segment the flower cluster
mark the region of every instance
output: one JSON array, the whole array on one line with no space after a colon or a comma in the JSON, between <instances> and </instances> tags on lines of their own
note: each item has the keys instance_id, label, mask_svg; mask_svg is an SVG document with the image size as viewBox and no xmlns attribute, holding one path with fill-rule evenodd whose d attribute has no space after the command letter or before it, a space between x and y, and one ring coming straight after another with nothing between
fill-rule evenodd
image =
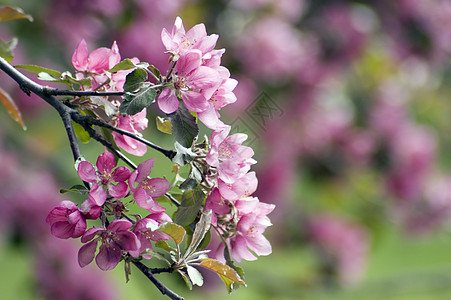
<instances>
[{"instance_id":1,"label":"flower cluster","mask_svg":"<svg viewBox=\"0 0 451 300\"><path fill-rule=\"evenodd\" d=\"M51 231L54 236L64 239L81 237L81 241L86 244L79 250L79 264L83 267L91 262L94 258L98 243L100 242L99 252L96 257L96 262L100 269L105 270L113 269L119 262L124 251L128 251L137 258L146 249L152 247L147 241L147 236L154 240L164 240L169 239L165 235L154 231L160 223L171 221L169 216L164 213L165 208L159 205L152 197L159 197L165 194L170 188L169 182L163 178L149 178L155 159L149 159L141 163L133 173L125 166L117 166L112 153L106 151L97 158L96 166L87 161L80 162L78 166L78 176L85 182L90 184L88 199L83 202L80 207L68 200L63 201L48 214L46 221L51 227ZM127 209L123 200L131 194L133 195L133 200L142 208L146 209L152 214L134 223L120 218L125 216ZM106 215L112 215L116 218L107 227L95 227L87 230L86 219L98 219L102 213Z\"/></svg>"},{"instance_id":2,"label":"flower cluster","mask_svg":"<svg viewBox=\"0 0 451 300\"><path fill-rule=\"evenodd\" d=\"M79 44L71 60L78 73L73 79L86 91L98 91L109 92L86 97L84 92L70 104L89 115L98 117L112 126L101 126L115 130L104 145L115 153L106 151L99 156L95 165L85 160L77 161L77 171L86 188L87 199L79 206L68 200L62 202L50 212L46 220L54 236L64 239L80 237L83 244L78 253L79 266L84 267L94 260L101 270L112 270L123 258L128 262L152 258L154 245L166 251L171 272L175 270L195 284L202 284L195 268L202 265L221 275L229 272L233 282L245 285L237 272L219 260L255 260L257 255L269 255L272 251L270 243L262 234L272 224L267 216L276 206L261 202L252 195L257 189L257 176L249 170L255 163L253 148L243 145L248 135L241 133L230 134L231 127L220 120L219 109L237 100L233 91L237 84L236 80L231 78L228 69L220 65L224 49L215 50L217 35L208 35L202 23L185 32L181 19L177 18L171 33L164 28L161 37L169 55L171 65L165 76L155 67L134 59L122 61L115 42L111 49L99 48L89 54L84 40ZM170 129L164 132L174 134L176 151L167 150L142 139L137 133L147 127L146 108L155 101L168 118L164 121L170 122ZM127 159L123 160L135 170L116 165L115 155L124 158L115 146L135 155L144 155L146 147L141 141L161 152L178 165L171 170L177 175L172 186L167 179L149 177L157 159L149 158L136 166ZM210 250L198 249L212 226L223 243L215 249L227 250L228 256L218 255L217 251L207 256ZM208 141L197 143L199 129L194 115L213 131ZM173 220L157 199L164 195L177 206ZM146 217L128 213L128 204L136 204L149 213ZM178 172L185 164L191 167L188 178L184 179ZM101 220L101 226L88 228L87 220ZM184 253L179 246L185 235L189 235ZM165 240L174 240L176 248L171 247ZM157 83L146 81L149 73ZM121 135L125 130L131 135ZM116 145L109 143L113 137ZM170 193L172 187L179 189ZM176 117L170 115L177 112ZM177 185L183 179L183 184Z\"/></svg>"},{"instance_id":3,"label":"flower cluster","mask_svg":"<svg viewBox=\"0 0 451 300\"><path fill-rule=\"evenodd\" d=\"M89 54L86 43L83 39L77 47L72 57L72 63L77 71L76 78L79 80L88 79L87 83L83 81L84 85L82 86L84 90L90 90L110 92L123 92L127 75L133 71L133 69L125 70L110 71L122 60L117 45L115 41L110 49L103 47L96 49ZM119 128L135 134L147 128L148 120L146 117L146 109L132 116L124 116L119 113L120 99L108 97L94 96L87 102L82 102L82 107L93 108L103 107L103 108L110 124ZM141 156L145 154L147 149L146 145L132 138L113 132L112 134L115 141L118 146L129 153L134 155ZM135 64L140 63L136 57L129 60Z\"/></svg>"},{"instance_id":4,"label":"flower cluster","mask_svg":"<svg viewBox=\"0 0 451 300\"><path fill-rule=\"evenodd\" d=\"M167 50L171 55L171 61L175 63L174 68L175 73L172 78L169 88L163 90L161 94L158 98L158 104L161 110L167 114L175 112L179 106L179 99L181 98L185 106L191 111L196 112L199 119L208 127L214 130L222 128L226 125L220 120L218 111L225 106L236 101L236 97L233 92L238 82L234 79L230 78L230 72L224 67L220 65L222 56L225 51L224 49L214 50L219 35L207 35L204 24L197 24L186 33L180 17L177 18L170 34L165 28L161 33L162 40Z\"/></svg>"}]
</instances>

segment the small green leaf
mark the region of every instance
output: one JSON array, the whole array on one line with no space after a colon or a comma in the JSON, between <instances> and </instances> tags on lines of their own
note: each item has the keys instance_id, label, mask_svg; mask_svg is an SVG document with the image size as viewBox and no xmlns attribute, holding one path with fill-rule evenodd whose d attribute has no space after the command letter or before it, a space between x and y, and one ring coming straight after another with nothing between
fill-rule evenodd
<instances>
[{"instance_id":1,"label":"small green leaf","mask_svg":"<svg viewBox=\"0 0 451 300\"><path fill-rule=\"evenodd\" d=\"M39 80L53 82L62 83L67 85L71 87L72 87L72 84L68 81L70 80L64 80L57 78L56 78L45 72L40 72L37 77Z\"/></svg>"},{"instance_id":2,"label":"small green leaf","mask_svg":"<svg viewBox=\"0 0 451 300\"><path fill-rule=\"evenodd\" d=\"M122 114L127 115L134 115L142 111L146 107L150 105L156 96L156 91L152 86L148 86L139 90L139 91L135 93L131 93L127 92L124 97L124 102L122 102L119 109Z\"/></svg>"},{"instance_id":3,"label":"small green leaf","mask_svg":"<svg viewBox=\"0 0 451 300\"><path fill-rule=\"evenodd\" d=\"M176 249L170 246L166 241L160 240L155 243L155 246L164 250L168 252L174 251L175 253Z\"/></svg>"},{"instance_id":4,"label":"small green leaf","mask_svg":"<svg viewBox=\"0 0 451 300\"><path fill-rule=\"evenodd\" d=\"M176 213L174 221L178 224L182 226L187 226L193 222L197 216L200 210L202 204L205 197L205 194L202 189L198 186L195 190L189 190L184 192L181 201L181 205L178 209Z\"/></svg>"},{"instance_id":5,"label":"small green leaf","mask_svg":"<svg viewBox=\"0 0 451 300\"><path fill-rule=\"evenodd\" d=\"M168 134L172 134L172 126L170 120L162 118L158 116L157 115L156 121L157 129L162 132Z\"/></svg>"},{"instance_id":6,"label":"small green leaf","mask_svg":"<svg viewBox=\"0 0 451 300\"><path fill-rule=\"evenodd\" d=\"M143 251L142 251L141 255L150 255L153 257L151 258L156 258L167 263L168 265L172 265L171 264L164 256L164 255L158 252L153 250L153 249L148 248Z\"/></svg>"},{"instance_id":7,"label":"small green leaf","mask_svg":"<svg viewBox=\"0 0 451 300\"><path fill-rule=\"evenodd\" d=\"M180 270L178 270L179 274L181 275L184 280L186 284L190 291L191 289L192 291L193 286L191 281L189 277L184 271Z\"/></svg>"},{"instance_id":8,"label":"small green leaf","mask_svg":"<svg viewBox=\"0 0 451 300\"><path fill-rule=\"evenodd\" d=\"M13 20L24 19L28 19L32 23L33 19L31 15L26 14L19 8L14 7L10 6L1 6L0 9L0 22L4 22Z\"/></svg>"},{"instance_id":9,"label":"small green leaf","mask_svg":"<svg viewBox=\"0 0 451 300\"><path fill-rule=\"evenodd\" d=\"M17 38L13 38L10 42L6 42L0 39L0 56L4 58L7 62L11 63L14 57L13 52L12 52L16 46L17 44Z\"/></svg>"},{"instance_id":10,"label":"small green leaf","mask_svg":"<svg viewBox=\"0 0 451 300\"><path fill-rule=\"evenodd\" d=\"M72 122L73 128L76 135L80 140L80 141L84 143L88 143L91 139L91 137L87 131L79 124L75 122Z\"/></svg>"},{"instance_id":11,"label":"small green leaf","mask_svg":"<svg viewBox=\"0 0 451 300\"><path fill-rule=\"evenodd\" d=\"M213 259L201 259L200 265L212 271L217 273L226 286L229 293L230 293L238 287L236 284L246 286L246 284L235 270L229 266L217 260Z\"/></svg>"},{"instance_id":12,"label":"small green leaf","mask_svg":"<svg viewBox=\"0 0 451 300\"><path fill-rule=\"evenodd\" d=\"M87 194L88 192L87 188L85 186L81 185L75 185L68 189L60 189L60 193L62 194L70 192L76 192L82 194Z\"/></svg>"},{"instance_id":13,"label":"small green leaf","mask_svg":"<svg viewBox=\"0 0 451 300\"><path fill-rule=\"evenodd\" d=\"M162 224L161 224L157 231L159 231L163 232L169 235L176 243L178 245L182 242L186 234L186 233L185 229L181 226L174 223L171 223L167 222Z\"/></svg>"},{"instance_id":14,"label":"small green leaf","mask_svg":"<svg viewBox=\"0 0 451 300\"><path fill-rule=\"evenodd\" d=\"M40 74L38 73L44 72L56 78L60 78L62 74L61 73L61 72L43 67L35 65L16 65L13 67L29 71L35 73Z\"/></svg>"},{"instance_id":15,"label":"small green leaf","mask_svg":"<svg viewBox=\"0 0 451 300\"><path fill-rule=\"evenodd\" d=\"M149 68L153 73L155 76L159 78L161 75L161 73L158 68L157 69L154 65L150 65Z\"/></svg>"},{"instance_id":16,"label":"small green leaf","mask_svg":"<svg viewBox=\"0 0 451 300\"><path fill-rule=\"evenodd\" d=\"M212 210L207 210L209 211L204 211L201 216L199 222L197 222L192 238L191 242L187 250L185 255L187 256L191 255L191 253L195 252L198 247L204 238L207 232L209 232L210 228L212 215Z\"/></svg>"},{"instance_id":17,"label":"small green leaf","mask_svg":"<svg viewBox=\"0 0 451 300\"><path fill-rule=\"evenodd\" d=\"M191 165L191 170L187 179L181 184L179 188L184 191L188 190L192 190L196 188L202 181L203 180L201 172L195 167L196 166Z\"/></svg>"},{"instance_id":18,"label":"small green leaf","mask_svg":"<svg viewBox=\"0 0 451 300\"><path fill-rule=\"evenodd\" d=\"M13 100L7 92L0 88L0 104L2 104L6 109L9 115L18 123L22 126L23 130L27 129L22 118L21 112L19 110L17 106Z\"/></svg>"},{"instance_id":19,"label":"small green leaf","mask_svg":"<svg viewBox=\"0 0 451 300\"><path fill-rule=\"evenodd\" d=\"M173 113L167 115L172 125L172 133L174 136L176 141L186 148L190 148L193 142L195 137L197 137L199 130L196 119L184 105L185 104L181 103L177 111Z\"/></svg>"},{"instance_id":20,"label":"small green leaf","mask_svg":"<svg viewBox=\"0 0 451 300\"><path fill-rule=\"evenodd\" d=\"M187 267L187 272L190 279L194 286L195 285L202 286L203 284L203 277L201 273L195 268L189 265Z\"/></svg>"},{"instance_id":21,"label":"small green leaf","mask_svg":"<svg viewBox=\"0 0 451 300\"><path fill-rule=\"evenodd\" d=\"M115 73L122 70L129 70L135 68L136 66L130 59L126 58L117 64L112 68L108 70L108 72L113 73Z\"/></svg>"},{"instance_id":22,"label":"small green leaf","mask_svg":"<svg viewBox=\"0 0 451 300\"><path fill-rule=\"evenodd\" d=\"M127 92L133 92L137 90L141 87L141 83L147 80L148 76L146 71L142 69L137 69L132 72L126 76L126 80L124 86L124 91Z\"/></svg>"}]
</instances>

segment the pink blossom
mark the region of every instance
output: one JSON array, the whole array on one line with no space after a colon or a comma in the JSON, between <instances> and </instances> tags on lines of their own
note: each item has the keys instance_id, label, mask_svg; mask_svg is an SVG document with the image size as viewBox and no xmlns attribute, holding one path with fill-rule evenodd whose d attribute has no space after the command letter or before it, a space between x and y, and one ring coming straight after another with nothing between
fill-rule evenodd
<instances>
[{"instance_id":1,"label":"pink blossom","mask_svg":"<svg viewBox=\"0 0 451 300\"><path fill-rule=\"evenodd\" d=\"M165 194L170 188L170 183L166 179L162 178L148 178L151 172L151 168L152 168L156 159L149 159L139 164L137 168L131 175L129 180L129 184L130 188L133 192L136 203L142 208L146 209L151 212L156 213L162 212L166 210L166 209L158 204L158 202L153 199L161 196Z\"/></svg>"},{"instance_id":2,"label":"pink blossom","mask_svg":"<svg viewBox=\"0 0 451 300\"><path fill-rule=\"evenodd\" d=\"M82 40L77 47L72 57L72 63L76 70L81 72L85 72L97 74L101 74L115 65L120 62L121 58L119 52L116 42L114 42L112 48L110 49L103 47L95 50L89 54L85 40Z\"/></svg>"},{"instance_id":3,"label":"pink blossom","mask_svg":"<svg viewBox=\"0 0 451 300\"><path fill-rule=\"evenodd\" d=\"M168 240L172 239L168 235L162 232L156 230L161 223L168 222L172 222L172 220L166 213L161 212L159 213L154 213L139 221L138 221L133 230L139 240L140 240L141 246L138 250L128 252L134 257L138 257L144 250L148 249L152 249L152 245L151 241ZM152 255L143 255L143 258L147 259L151 259Z\"/></svg>"},{"instance_id":4,"label":"pink blossom","mask_svg":"<svg viewBox=\"0 0 451 300\"><path fill-rule=\"evenodd\" d=\"M78 261L80 266L83 267L91 263L95 256L96 259L96 263L100 269L105 271L114 269L119 262L122 256L122 250L127 251L135 251L140 248L140 242L134 233L128 230L134 225L126 220L113 220L106 229L102 227L95 227L90 229L82 236L81 241L86 244L79 249L78 256ZM97 256L95 255L99 241L101 244Z\"/></svg>"},{"instance_id":5,"label":"pink blossom","mask_svg":"<svg viewBox=\"0 0 451 300\"><path fill-rule=\"evenodd\" d=\"M46 221L51 227L51 234L59 238L65 239L70 238L77 238L83 235L87 227L86 221L79 210L77 206L72 201L66 200L59 203L47 216Z\"/></svg>"},{"instance_id":6,"label":"pink blossom","mask_svg":"<svg viewBox=\"0 0 451 300\"><path fill-rule=\"evenodd\" d=\"M236 230L236 235L229 240L232 257L239 262L243 259L250 261L258 259L251 253L251 251L260 256L263 255L268 255L272 253L272 248L269 242L263 234L267 227L272 225L267 215L273 211L276 205L263 203L258 201L258 198L252 197L246 197L237 201L236 206L238 212L239 219Z\"/></svg>"},{"instance_id":7,"label":"pink blossom","mask_svg":"<svg viewBox=\"0 0 451 300\"><path fill-rule=\"evenodd\" d=\"M221 82L221 78L218 72L214 69L202 65L202 53L198 50L190 50L181 55L175 67L175 71L173 88L163 90L158 99L158 104L161 110L167 114L172 113L178 109L179 104L178 95L179 95L188 109L195 112L200 112L206 110L209 106L208 101L219 86Z\"/></svg>"},{"instance_id":8,"label":"pink blossom","mask_svg":"<svg viewBox=\"0 0 451 300\"><path fill-rule=\"evenodd\" d=\"M139 131L146 129L148 125L148 120L146 117L147 111L145 107L142 111L134 115L130 115L124 116L120 115L115 126L119 128L135 134L140 135ZM118 146L129 153L133 155L139 156L143 156L147 150L147 146L141 142L134 139L130 137L114 132L112 134L115 141Z\"/></svg>"},{"instance_id":9,"label":"pink blossom","mask_svg":"<svg viewBox=\"0 0 451 300\"><path fill-rule=\"evenodd\" d=\"M200 50L202 54L207 53L214 49L219 35L214 34L207 36L206 28L204 24L200 24L196 25L187 32L185 31L181 17L177 17L171 32L170 34L165 28L162 32L161 37L162 41L165 46L167 51L171 52L174 55L180 55L189 50L195 49Z\"/></svg>"},{"instance_id":10,"label":"pink blossom","mask_svg":"<svg viewBox=\"0 0 451 300\"><path fill-rule=\"evenodd\" d=\"M247 135L242 133L237 133L227 136L232 128L228 126L218 131L215 131L211 134L210 141L211 146L206 158L207 163L212 166L217 168L220 179L229 184L234 182L249 171L251 165L257 162L251 157L255 154L251 148L241 144L247 139Z\"/></svg>"},{"instance_id":11,"label":"pink blossom","mask_svg":"<svg viewBox=\"0 0 451 300\"><path fill-rule=\"evenodd\" d=\"M128 187L125 182L130 176L130 170L124 166L120 166L115 169L116 164L113 153L106 151L98 157L96 164L97 170L90 162L84 161L81 162L78 167L78 176L84 181L94 183L91 188L90 193L90 198L99 206L103 205L107 197L106 189L113 198L122 198L126 196L128 192ZM117 185L113 183L117 181Z\"/></svg>"}]
</instances>

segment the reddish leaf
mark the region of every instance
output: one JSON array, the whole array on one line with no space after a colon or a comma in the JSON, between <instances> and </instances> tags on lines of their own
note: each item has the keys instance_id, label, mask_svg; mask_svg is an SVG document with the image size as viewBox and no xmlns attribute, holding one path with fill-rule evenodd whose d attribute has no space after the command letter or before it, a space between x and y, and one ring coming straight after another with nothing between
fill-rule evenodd
<instances>
[{"instance_id":1,"label":"reddish leaf","mask_svg":"<svg viewBox=\"0 0 451 300\"><path fill-rule=\"evenodd\" d=\"M229 266L217 260L213 259L205 259L200 261L200 265L208 269L217 273L221 279L225 284L229 292L229 293L235 289L234 283L244 286L246 286L245 282L241 278L235 270Z\"/></svg>"},{"instance_id":2,"label":"reddish leaf","mask_svg":"<svg viewBox=\"0 0 451 300\"><path fill-rule=\"evenodd\" d=\"M17 8L9 6L0 6L0 22L2 22L20 19L28 19L29 21L33 21L33 18L29 15L25 14L20 8Z\"/></svg>"},{"instance_id":3,"label":"reddish leaf","mask_svg":"<svg viewBox=\"0 0 451 300\"><path fill-rule=\"evenodd\" d=\"M26 130L26 127L24 123L20 112L17 107L15 103L9 95L9 94L4 91L4 90L0 88L0 102L7 110L10 116L17 122L21 125L24 130Z\"/></svg>"}]
</instances>

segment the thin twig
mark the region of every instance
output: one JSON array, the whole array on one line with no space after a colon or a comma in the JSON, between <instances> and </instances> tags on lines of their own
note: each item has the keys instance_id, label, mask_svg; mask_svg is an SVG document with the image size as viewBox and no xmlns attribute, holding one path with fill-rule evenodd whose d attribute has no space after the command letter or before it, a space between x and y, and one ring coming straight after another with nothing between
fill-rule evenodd
<instances>
[{"instance_id":1,"label":"thin twig","mask_svg":"<svg viewBox=\"0 0 451 300\"><path fill-rule=\"evenodd\" d=\"M77 96L81 97L82 96L122 96L126 93L125 92L113 91L79 91L65 90L55 89L57 88L44 87L44 91L47 95L58 96Z\"/></svg>"},{"instance_id":2,"label":"thin twig","mask_svg":"<svg viewBox=\"0 0 451 300\"><path fill-rule=\"evenodd\" d=\"M184 298L180 296L168 288L164 285L156 278L155 278L154 274L151 269L146 266L142 263L138 261L133 261L133 263L141 272L145 274L148 279L158 288L163 295L167 295L170 298L174 300L184 300Z\"/></svg>"}]
</instances>

